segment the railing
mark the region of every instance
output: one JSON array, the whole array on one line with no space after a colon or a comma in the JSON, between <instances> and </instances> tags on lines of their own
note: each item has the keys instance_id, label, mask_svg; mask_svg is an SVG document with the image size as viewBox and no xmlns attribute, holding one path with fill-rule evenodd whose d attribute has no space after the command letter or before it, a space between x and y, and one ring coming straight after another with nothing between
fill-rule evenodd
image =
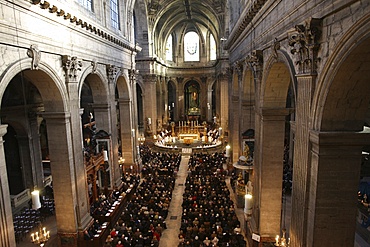
<instances>
[{"instance_id":1,"label":"railing","mask_svg":"<svg viewBox=\"0 0 370 247\"><path fill-rule=\"evenodd\" d=\"M16 195L11 195L11 206L14 208L16 208L26 202L30 200L31 198L30 189L26 189L20 193Z\"/></svg>"}]
</instances>

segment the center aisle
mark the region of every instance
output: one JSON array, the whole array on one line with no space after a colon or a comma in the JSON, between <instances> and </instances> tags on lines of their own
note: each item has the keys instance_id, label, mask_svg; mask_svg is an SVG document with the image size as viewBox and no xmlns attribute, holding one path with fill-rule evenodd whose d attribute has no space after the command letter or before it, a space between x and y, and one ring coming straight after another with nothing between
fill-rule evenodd
<instances>
[{"instance_id":1,"label":"center aisle","mask_svg":"<svg viewBox=\"0 0 370 247\"><path fill-rule=\"evenodd\" d=\"M166 223L167 229L163 231L160 241L159 247L177 247L179 242L178 236L180 232L181 221L182 211L183 195L185 187L185 184L188 173L188 165L190 154L183 154L181 158L181 162L179 167L179 171L178 171L174 189L172 193L172 197L169 209L167 218L166 219Z\"/></svg>"}]
</instances>

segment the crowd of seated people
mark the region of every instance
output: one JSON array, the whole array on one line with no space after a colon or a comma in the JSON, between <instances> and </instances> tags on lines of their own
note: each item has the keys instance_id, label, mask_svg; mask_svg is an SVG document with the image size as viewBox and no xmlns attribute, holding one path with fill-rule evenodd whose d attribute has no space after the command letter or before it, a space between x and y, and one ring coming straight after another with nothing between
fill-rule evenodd
<instances>
[{"instance_id":1,"label":"crowd of seated people","mask_svg":"<svg viewBox=\"0 0 370 247\"><path fill-rule=\"evenodd\" d=\"M127 247L143 247L158 246L163 230L167 228L165 220L167 216L175 181L174 171L178 169L181 157L179 154L157 153L153 152L146 146L141 146L141 155L143 163L142 172L142 180L136 191L133 195L116 224L111 228L111 233L106 240L105 246L110 247L122 246Z\"/></svg>"},{"instance_id":2,"label":"crowd of seated people","mask_svg":"<svg viewBox=\"0 0 370 247\"><path fill-rule=\"evenodd\" d=\"M99 230L101 230L103 225L105 222L101 216L105 216L116 202L118 201L120 196L128 191L131 187L135 187L140 181L140 176L131 174L127 174L122 177L122 186L118 189L113 190L108 196L101 194L97 200L90 206L90 215L94 218L94 222L88 229L84 231L84 240L93 240L94 236L98 234Z\"/></svg>"},{"instance_id":3,"label":"crowd of seated people","mask_svg":"<svg viewBox=\"0 0 370 247\"><path fill-rule=\"evenodd\" d=\"M236 215L233 202L230 197L230 193L225 182L225 172L223 171L224 155L220 153L216 153L211 155L201 153L192 155L189 161L188 176L186 181L185 190L183 197L183 210L179 238L179 247L183 247L228 246L238 247L241 246L245 247L246 243L240 229L240 223Z\"/></svg>"}]
</instances>

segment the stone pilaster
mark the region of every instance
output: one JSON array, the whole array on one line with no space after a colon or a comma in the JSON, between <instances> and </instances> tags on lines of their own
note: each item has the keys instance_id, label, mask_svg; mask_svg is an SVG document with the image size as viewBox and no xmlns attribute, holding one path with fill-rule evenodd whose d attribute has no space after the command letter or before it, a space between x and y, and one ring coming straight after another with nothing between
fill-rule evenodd
<instances>
[{"instance_id":1,"label":"stone pilaster","mask_svg":"<svg viewBox=\"0 0 370 247\"><path fill-rule=\"evenodd\" d=\"M220 74L218 78L218 83L220 95L219 94L220 100L216 102L220 105L216 106L216 109L220 109L219 111L220 125L225 131L229 131L229 121L228 123L229 115L229 89L229 85L231 82L231 70L228 69L225 73Z\"/></svg>"},{"instance_id":2,"label":"stone pilaster","mask_svg":"<svg viewBox=\"0 0 370 247\"><path fill-rule=\"evenodd\" d=\"M123 69L115 66L110 66L110 69L107 70L108 79L108 83L109 93L110 97L108 97L108 103L111 107L110 108L110 118L109 116L111 126L110 129L110 134L115 137L118 136L118 130L116 127L118 123L117 114L117 110L115 94L117 76L121 73ZM116 185L121 183L121 172L120 168L118 164L118 138L111 138L111 149L110 158L111 156L110 164L113 181Z\"/></svg>"},{"instance_id":3,"label":"stone pilaster","mask_svg":"<svg viewBox=\"0 0 370 247\"><path fill-rule=\"evenodd\" d=\"M301 208L307 209L309 197L309 175L311 170L309 158L309 141L310 115L316 77L318 42L318 38L320 37L321 21L316 19L309 19L302 25L297 25L294 31L288 33L288 37L295 66L297 75L297 98L296 105L295 128L294 157L292 161L299 162L299 165L294 165L293 180L293 197L298 200L292 200L292 215L300 215L300 217L292 217L291 224L292 240L293 246L307 246L306 232L308 223L307 218L308 211Z\"/></svg>"},{"instance_id":4,"label":"stone pilaster","mask_svg":"<svg viewBox=\"0 0 370 247\"><path fill-rule=\"evenodd\" d=\"M258 231L264 242L268 242L273 241L275 236L280 233L281 213L283 161L285 130L285 119L289 111L284 108L279 109L275 108L262 108L258 116L256 126L260 126L256 130L255 170L256 181L254 197L254 208L259 208L259 215L254 215ZM263 153L263 159L261 156Z\"/></svg>"},{"instance_id":5,"label":"stone pilaster","mask_svg":"<svg viewBox=\"0 0 370 247\"><path fill-rule=\"evenodd\" d=\"M71 192L76 194L76 202L75 210L77 219L75 219L79 230L82 231L92 219L89 213L90 208L89 203L87 183L87 178L84 161L83 152L83 139L82 134L81 111L79 107L80 101L78 83L80 74L79 71L82 66L82 61L75 57L63 56L63 63L66 73L66 83L69 97L70 117L67 121L70 121L70 128L72 154L71 152L73 163L71 164L73 168L72 172L74 176L75 181L73 181L75 192ZM55 120L54 117L64 117L53 114L45 116L53 118L48 122ZM53 131L53 128L47 123L47 129ZM54 172L52 169L53 181L55 177ZM49 150L51 145L49 141ZM49 130L48 135L49 137Z\"/></svg>"},{"instance_id":6,"label":"stone pilaster","mask_svg":"<svg viewBox=\"0 0 370 247\"><path fill-rule=\"evenodd\" d=\"M71 114L62 112L60 113L43 113L43 116L46 121L48 134L48 140L50 153L51 169L53 177L53 182L54 196L56 211L55 209L58 234L61 243L69 243L65 245L60 246L77 246L77 232L79 227L81 227L80 220L82 216L81 212L87 212L88 202L86 199L87 195L86 180L83 162L75 165L74 145L72 133ZM79 152L82 156L82 152L81 141ZM80 116L78 112L76 116Z\"/></svg>"},{"instance_id":7,"label":"stone pilaster","mask_svg":"<svg viewBox=\"0 0 370 247\"><path fill-rule=\"evenodd\" d=\"M42 161L41 147L40 143L39 126L37 117L36 112L30 112L28 115L29 126L30 132L29 140L28 147L31 160L32 168L31 166L32 172L33 175L34 173L33 182L33 186L31 187L27 187L32 189L35 185L39 188L43 188L44 183L44 179Z\"/></svg>"},{"instance_id":8,"label":"stone pilaster","mask_svg":"<svg viewBox=\"0 0 370 247\"><path fill-rule=\"evenodd\" d=\"M151 129L154 135L155 134L156 134L157 125L156 121L159 116L157 116L157 108L156 110L157 104L156 85L157 81L157 77L154 75L147 75L143 77L144 81L145 88L145 92L144 107L143 105L144 111L144 119L151 118Z\"/></svg>"},{"instance_id":9,"label":"stone pilaster","mask_svg":"<svg viewBox=\"0 0 370 247\"><path fill-rule=\"evenodd\" d=\"M8 181L6 164L3 141L3 136L6 134L8 125L0 125L0 222L1 226L0 237L0 246L7 247L11 247L16 246L15 238L14 233L12 212L10 200L9 201L10 195Z\"/></svg>"},{"instance_id":10,"label":"stone pilaster","mask_svg":"<svg viewBox=\"0 0 370 247\"><path fill-rule=\"evenodd\" d=\"M132 133L131 129L132 129L130 120L131 112L131 102L130 100L120 99L118 103L119 103L119 108L120 112L119 113L121 117L120 118L121 140L122 156L125 160L125 164L130 165L134 164L135 162L134 154L133 141Z\"/></svg>"},{"instance_id":11,"label":"stone pilaster","mask_svg":"<svg viewBox=\"0 0 370 247\"><path fill-rule=\"evenodd\" d=\"M362 147L370 144L370 133L360 132L355 133L345 132L312 132L310 134L311 147L310 158L309 184L307 210L307 239L306 243L301 244L296 238L295 234L291 234L292 242L293 246L321 247L334 246L353 246L356 228L357 196L361 165L362 155ZM302 213L293 212L292 218L298 218L302 217ZM293 194L293 200L299 200L296 194Z\"/></svg>"},{"instance_id":12,"label":"stone pilaster","mask_svg":"<svg viewBox=\"0 0 370 247\"><path fill-rule=\"evenodd\" d=\"M241 93L240 91L243 72L243 66L242 62L238 62L234 64L234 69L232 87L231 92L232 90L231 101L231 109L232 109L229 113L229 125L231 142L232 152L232 160L233 162L238 160L240 155L240 151L241 141L240 125L241 117L240 119L241 109Z\"/></svg>"}]
</instances>

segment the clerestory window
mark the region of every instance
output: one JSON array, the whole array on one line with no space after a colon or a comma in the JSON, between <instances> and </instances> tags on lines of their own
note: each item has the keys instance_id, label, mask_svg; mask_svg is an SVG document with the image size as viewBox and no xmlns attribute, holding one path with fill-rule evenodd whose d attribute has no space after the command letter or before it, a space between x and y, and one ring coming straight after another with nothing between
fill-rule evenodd
<instances>
[{"instance_id":1,"label":"clerestory window","mask_svg":"<svg viewBox=\"0 0 370 247\"><path fill-rule=\"evenodd\" d=\"M110 0L110 9L111 19L111 23L113 28L118 29L120 28L119 24L119 20L118 5L118 0Z\"/></svg>"},{"instance_id":2,"label":"clerestory window","mask_svg":"<svg viewBox=\"0 0 370 247\"><path fill-rule=\"evenodd\" d=\"M78 3L88 10L91 11L93 11L93 4L92 0L78 0Z\"/></svg>"},{"instance_id":3,"label":"clerestory window","mask_svg":"<svg viewBox=\"0 0 370 247\"><path fill-rule=\"evenodd\" d=\"M166 44L166 60L169 61L173 61L173 38L171 33L168 37Z\"/></svg>"},{"instance_id":4,"label":"clerestory window","mask_svg":"<svg viewBox=\"0 0 370 247\"><path fill-rule=\"evenodd\" d=\"M199 61L199 37L197 33L192 31L187 33L186 33L184 37L184 61Z\"/></svg>"},{"instance_id":5,"label":"clerestory window","mask_svg":"<svg viewBox=\"0 0 370 247\"><path fill-rule=\"evenodd\" d=\"M210 60L216 60L217 56L216 47L216 43L213 35L211 33L210 35Z\"/></svg>"}]
</instances>

